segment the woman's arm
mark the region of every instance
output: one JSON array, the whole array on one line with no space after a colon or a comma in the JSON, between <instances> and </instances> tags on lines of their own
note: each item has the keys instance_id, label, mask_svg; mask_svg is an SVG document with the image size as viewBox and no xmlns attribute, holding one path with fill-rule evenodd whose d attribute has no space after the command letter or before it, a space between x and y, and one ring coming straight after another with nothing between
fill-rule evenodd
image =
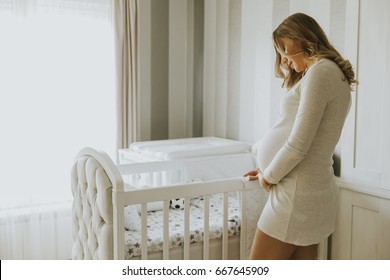
<instances>
[{"instance_id":1,"label":"woman's arm","mask_svg":"<svg viewBox=\"0 0 390 280\"><path fill-rule=\"evenodd\" d=\"M297 113L291 133L288 139L276 155L268 167L264 171L264 177L267 182L271 184L276 184L285 176L300 162L305 158L320 125L328 102L331 98L331 76L330 69L319 66L313 69L307 75L301 86L301 95Z\"/></svg>"}]
</instances>

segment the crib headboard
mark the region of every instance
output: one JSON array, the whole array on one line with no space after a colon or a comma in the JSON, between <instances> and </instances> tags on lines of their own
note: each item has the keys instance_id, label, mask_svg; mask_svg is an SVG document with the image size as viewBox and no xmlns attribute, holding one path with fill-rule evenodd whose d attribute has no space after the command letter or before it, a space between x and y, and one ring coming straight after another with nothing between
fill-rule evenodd
<instances>
[{"instance_id":1,"label":"crib headboard","mask_svg":"<svg viewBox=\"0 0 390 280\"><path fill-rule=\"evenodd\" d=\"M109 156L103 152L98 152L90 148L84 148L77 154L72 168L71 185L74 199L72 212L73 236L74 242L72 250L72 259L113 259L113 222L112 191L113 187L123 190L123 180Z\"/></svg>"}]
</instances>

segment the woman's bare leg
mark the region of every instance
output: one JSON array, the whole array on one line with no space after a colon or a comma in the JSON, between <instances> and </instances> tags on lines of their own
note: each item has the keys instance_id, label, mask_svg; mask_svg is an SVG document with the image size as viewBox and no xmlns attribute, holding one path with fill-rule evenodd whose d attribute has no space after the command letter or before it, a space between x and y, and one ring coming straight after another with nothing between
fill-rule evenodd
<instances>
[{"instance_id":1,"label":"woman's bare leg","mask_svg":"<svg viewBox=\"0 0 390 280\"><path fill-rule=\"evenodd\" d=\"M297 246L287 243L283 242L268 235L261 231L262 230L257 229L255 235L251 250L250 259L253 260L285 260L290 259L294 252Z\"/></svg>"},{"instance_id":2,"label":"woman's bare leg","mask_svg":"<svg viewBox=\"0 0 390 280\"><path fill-rule=\"evenodd\" d=\"M318 249L318 244L313 244L315 245L303 246L298 246L291 257L291 259L296 260L313 260L317 259Z\"/></svg>"},{"instance_id":3,"label":"woman's bare leg","mask_svg":"<svg viewBox=\"0 0 390 280\"><path fill-rule=\"evenodd\" d=\"M297 246L292 244L286 243L272 237L257 229L255 235L251 250L250 259L253 260L285 260L289 259L296 260L312 260L317 259L318 244L311 245L307 246Z\"/></svg>"}]
</instances>

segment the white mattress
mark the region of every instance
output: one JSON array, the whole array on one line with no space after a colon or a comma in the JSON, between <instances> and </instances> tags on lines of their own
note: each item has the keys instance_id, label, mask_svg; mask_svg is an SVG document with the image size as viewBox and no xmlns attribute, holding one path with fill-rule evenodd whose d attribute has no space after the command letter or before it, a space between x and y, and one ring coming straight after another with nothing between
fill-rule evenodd
<instances>
[{"instance_id":1,"label":"white mattress","mask_svg":"<svg viewBox=\"0 0 390 280\"><path fill-rule=\"evenodd\" d=\"M180 139L160 140L136 142L130 145L129 150L150 157L161 160L178 159L184 158L199 157L245 153L251 152L251 146L249 143L215 137L199 137L197 138L186 138Z\"/></svg>"}]
</instances>

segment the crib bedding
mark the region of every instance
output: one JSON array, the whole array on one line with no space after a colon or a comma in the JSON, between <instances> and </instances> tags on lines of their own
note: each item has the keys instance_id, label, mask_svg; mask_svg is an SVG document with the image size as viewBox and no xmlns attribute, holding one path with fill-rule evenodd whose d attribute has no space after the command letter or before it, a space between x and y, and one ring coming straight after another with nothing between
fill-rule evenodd
<instances>
[{"instance_id":1,"label":"crib bedding","mask_svg":"<svg viewBox=\"0 0 390 280\"><path fill-rule=\"evenodd\" d=\"M163 211L149 211L147 214L147 222L148 226L147 241L148 253L158 252L163 250ZM190 244L198 243L203 241L204 227L204 197L199 197L191 199L190 206L190 235L189 233ZM209 239L213 240L222 238L223 228L223 194L210 195L209 208L210 213L209 220ZM184 210L171 209L169 212L169 248L175 248L183 246L184 242ZM228 200L228 236L230 237L238 235L240 231L239 202L235 193L230 193ZM135 231L125 230L125 259L131 259L141 256L141 236L140 231Z\"/></svg>"}]
</instances>

